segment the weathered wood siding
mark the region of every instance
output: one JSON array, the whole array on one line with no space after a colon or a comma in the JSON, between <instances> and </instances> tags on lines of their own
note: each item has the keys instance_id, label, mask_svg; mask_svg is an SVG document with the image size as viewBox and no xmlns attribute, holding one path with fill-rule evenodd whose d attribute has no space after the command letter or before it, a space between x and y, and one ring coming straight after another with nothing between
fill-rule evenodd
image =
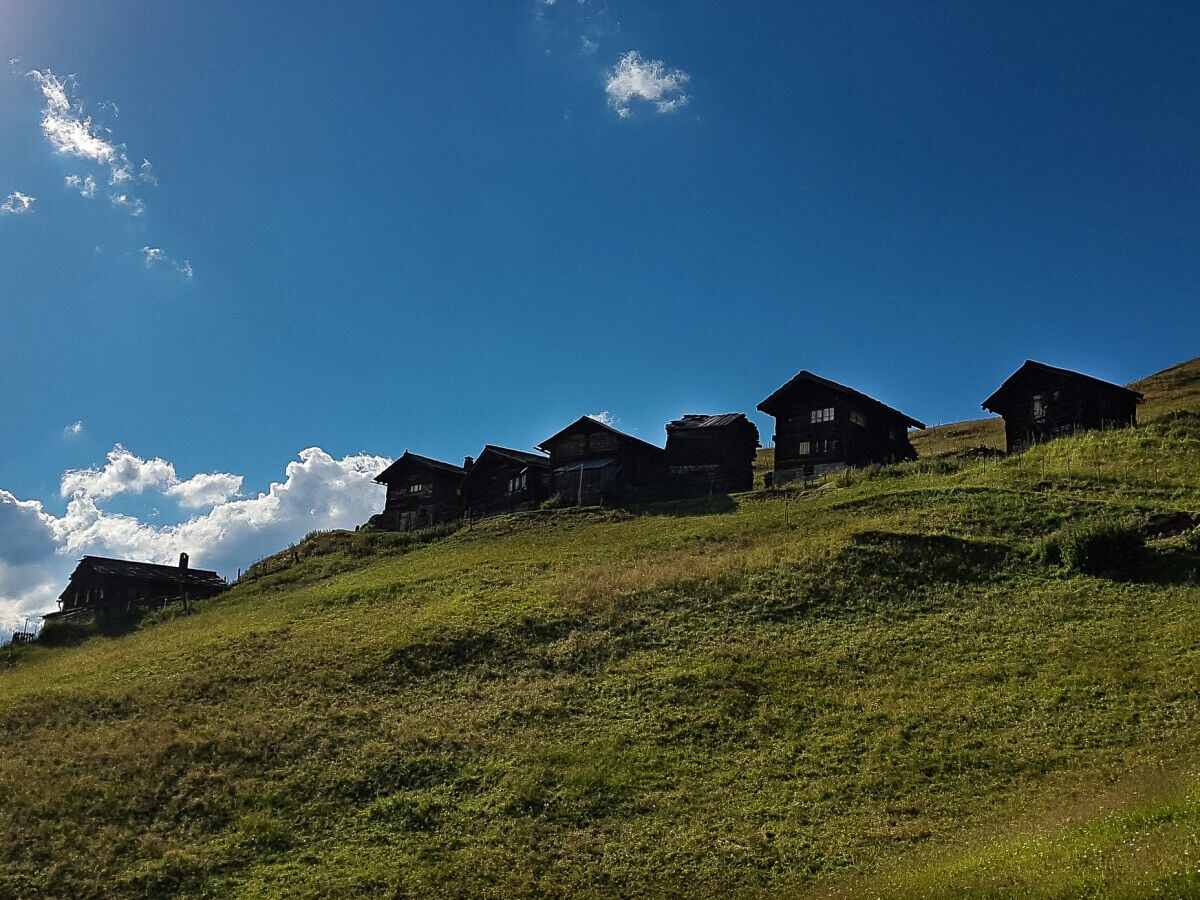
<instances>
[{"instance_id":1,"label":"weathered wood siding","mask_svg":"<svg viewBox=\"0 0 1200 900\"><path fill-rule=\"evenodd\" d=\"M846 466L861 466L877 463L890 463L916 458L916 453L908 437L907 423L878 406L862 402L820 385L799 385L776 412L775 469L778 473L818 474Z\"/></svg>"},{"instance_id":2,"label":"weathered wood siding","mask_svg":"<svg viewBox=\"0 0 1200 900\"><path fill-rule=\"evenodd\" d=\"M684 496L712 491L726 493L752 490L753 484L753 467L759 443L758 429L742 415L728 424L695 426L690 424L687 417L667 425L666 456L673 494ZM697 415L696 419L710 419Z\"/></svg>"},{"instance_id":3,"label":"weathered wood siding","mask_svg":"<svg viewBox=\"0 0 1200 900\"><path fill-rule=\"evenodd\" d=\"M551 495L551 482L549 460L534 462L516 459L485 451L475 462L463 483L463 500L467 516L473 519L510 512L535 508Z\"/></svg>"},{"instance_id":4,"label":"weathered wood siding","mask_svg":"<svg viewBox=\"0 0 1200 900\"><path fill-rule=\"evenodd\" d=\"M553 492L569 500L581 500L586 505L627 500L635 496L665 490L667 471L665 454L663 450L589 420L581 420L542 444L540 448L549 453ZM596 464L604 460L612 460L611 464L600 466Z\"/></svg>"},{"instance_id":5,"label":"weathered wood siding","mask_svg":"<svg viewBox=\"0 0 1200 900\"><path fill-rule=\"evenodd\" d=\"M1072 377L1072 373L1033 368L1016 374L989 407L1004 417L1007 449L1010 453L1018 452L1036 444L1085 430L1099 430L1136 426L1137 395L1133 392L1083 376Z\"/></svg>"}]
</instances>

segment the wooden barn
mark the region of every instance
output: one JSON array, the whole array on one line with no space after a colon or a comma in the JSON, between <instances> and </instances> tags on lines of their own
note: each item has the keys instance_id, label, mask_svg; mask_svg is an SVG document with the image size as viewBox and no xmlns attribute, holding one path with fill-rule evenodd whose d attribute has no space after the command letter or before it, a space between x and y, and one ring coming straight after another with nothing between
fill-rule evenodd
<instances>
[{"instance_id":1,"label":"wooden barn","mask_svg":"<svg viewBox=\"0 0 1200 900\"><path fill-rule=\"evenodd\" d=\"M916 453L908 437L908 428L925 428L924 424L903 413L853 389L803 370L756 407L776 419L773 484L819 476L850 466L862 466L875 463L891 463L916 458Z\"/></svg>"},{"instance_id":2,"label":"wooden barn","mask_svg":"<svg viewBox=\"0 0 1200 900\"><path fill-rule=\"evenodd\" d=\"M663 449L621 432L591 417L584 416L540 444L537 449L549 454L553 493L570 502L586 505L621 502L641 494L646 495L665 490L667 478L666 454Z\"/></svg>"},{"instance_id":3,"label":"wooden barn","mask_svg":"<svg viewBox=\"0 0 1200 900\"><path fill-rule=\"evenodd\" d=\"M682 495L715 492L725 493L747 491L753 489L753 466L757 450L760 445L758 428L742 412L716 415L690 414L666 424L666 458L673 491Z\"/></svg>"},{"instance_id":4,"label":"wooden barn","mask_svg":"<svg viewBox=\"0 0 1200 900\"><path fill-rule=\"evenodd\" d=\"M463 479L461 490L463 503L468 517L473 519L510 512L535 508L551 495L551 477L550 460L544 455L490 445L486 445Z\"/></svg>"},{"instance_id":5,"label":"wooden barn","mask_svg":"<svg viewBox=\"0 0 1200 900\"><path fill-rule=\"evenodd\" d=\"M388 530L408 531L456 520L464 514L460 489L467 472L467 468L406 452L373 480L387 486L385 506L383 512L371 518L369 524Z\"/></svg>"},{"instance_id":6,"label":"wooden barn","mask_svg":"<svg viewBox=\"0 0 1200 900\"><path fill-rule=\"evenodd\" d=\"M1080 373L1027 360L981 406L986 410L999 414L1004 418L1007 449L1009 453L1019 452L1032 445L1081 431L1136 426L1136 406L1144 397L1139 392Z\"/></svg>"},{"instance_id":7,"label":"wooden barn","mask_svg":"<svg viewBox=\"0 0 1200 900\"><path fill-rule=\"evenodd\" d=\"M91 556L83 557L70 577L68 585L58 599L59 611L47 614L44 618L46 622L93 618L115 613L141 612L159 608L170 602L206 599L227 590L229 586L216 572L189 568L188 555L183 553L177 566L172 566Z\"/></svg>"}]
</instances>

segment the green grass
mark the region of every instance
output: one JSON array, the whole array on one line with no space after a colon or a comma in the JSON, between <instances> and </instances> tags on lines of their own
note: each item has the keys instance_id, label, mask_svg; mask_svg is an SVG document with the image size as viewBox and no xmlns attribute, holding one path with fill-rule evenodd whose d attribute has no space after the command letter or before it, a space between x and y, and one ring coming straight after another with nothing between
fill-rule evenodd
<instances>
[{"instance_id":1,"label":"green grass","mask_svg":"<svg viewBox=\"0 0 1200 900\"><path fill-rule=\"evenodd\" d=\"M1151 542L1137 577L1113 581L1043 562L1046 539L1083 518L1133 520L1166 510L1200 511L1200 424L1186 416L1132 431L1082 435L1005 459L943 458L845 474L820 487L743 495L716 514L698 501L631 511L557 510L498 518L424 541L337 533L315 536L258 567L254 577L189 615L64 649L33 647L0 659L0 896L835 896L1189 896L1197 891L1200 706L1200 551L1183 537Z\"/></svg>"}]
</instances>

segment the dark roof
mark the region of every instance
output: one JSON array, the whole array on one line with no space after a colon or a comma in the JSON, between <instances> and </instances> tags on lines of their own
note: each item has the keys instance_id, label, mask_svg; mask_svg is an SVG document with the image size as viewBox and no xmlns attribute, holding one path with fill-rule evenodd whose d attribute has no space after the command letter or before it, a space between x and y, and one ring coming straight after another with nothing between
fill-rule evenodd
<instances>
[{"instance_id":1,"label":"dark roof","mask_svg":"<svg viewBox=\"0 0 1200 900\"><path fill-rule=\"evenodd\" d=\"M536 449L548 452L546 445L572 430L582 425L589 425L612 433L622 438L645 446L662 453L662 448L622 432L597 419L585 415L540 443Z\"/></svg>"},{"instance_id":2,"label":"dark roof","mask_svg":"<svg viewBox=\"0 0 1200 900\"><path fill-rule=\"evenodd\" d=\"M485 446L479 457L476 461L476 465L483 459L485 454L489 453L530 465L549 467L549 459L543 454L517 450L489 444Z\"/></svg>"},{"instance_id":3,"label":"dark roof","mask_svg":"<svg viewBox=\"0 0 1200 900\"><path fill-rule=\"evenodd\" d=\"M95 574L109 577L126 578L142 581L167 581L205 587L226 587L226 582L214 571L189 568L185 569L175 566L132 561L92 556L84 556L70 577L72 581L81 574ZM66 591L60 599L65 599Z\"/></svg>"},{"instance_id":4,"label":"dark roof","mask_svg":"<svg viewBox=\"0 0 1200 900\"><path fill-rule=\"evenodd\" d=\"M882 410L900 419L908 426L924 429L925 424L867 395L846 386L818 376L806 370L803 370L757 405L757 409L770 414L793 388L805 383L814 384L858 399L877 409Z\"/></svg>"},{"instance_id":5,"label":"dark roof","mask_svg":"<svg viewBox=\"0 0 1200 900\"><path fill-rule=\"evenodd\" d=\"M1002 394L1012 386L1018 377L1028 372L1037 372L1062 376L1075 380L1084 382L1110 390L1126 393L1132 396L1136 402L1140 402L1145 398L1140 392L1075 371L1051 366L1028 359L1016 371L1005 380L999 388L981 404L981 408L994 411L993 406L1000 398Z\"/></svg>"},{"instance_id":6,"label":"dark roof","mask_svg":"<svg viewBox=\"0 0 1200 900\"><path fill-rule=\"evenodd\" d=\"M448 474L462 476L466 474L466 470L462 467L412 453L406 450L404 454L374 478L377 483L386 483L405 466L411 465L436 471L440 471Z\"/></svg>"},{"instance_id":7,"label":"dark roof","mask_svg":"<svg viewBox=\"0 0 1200 900\"><path fill-rule=\"evenodd\" d=\"M474 472L486 467L486 460L490 457L496 457L512 461L530 467L549 470L549 459L544 455L490 445L485 446L472 466L467 472L463 482L464 488L471 480Z\"/></svg>"},{"instance_id":8,"label":"dark roof","mask_svg":"<svg viewBox=\"0 0 1200 900\"><path fill-rule=\"evenodd\" d=\"M616 457L606 457L602 458L597 458L576 463L572 463L555 469L555 474L562 474L572 472L593 470L603 468L616 463Z\"/></svg>"},{"instance_id":9,"label":"dark roof","mask_svg":"<svg viewBox=\"0 0 1200 900\"><path fill-rule=\"evenodd\" d=\"M666 426L667 431L702 428L718 428L740 423L751 424L744 413L727 413L718 415L688 414L683 416L679 419L669 422Z\"/></svg>"}]
</instances>

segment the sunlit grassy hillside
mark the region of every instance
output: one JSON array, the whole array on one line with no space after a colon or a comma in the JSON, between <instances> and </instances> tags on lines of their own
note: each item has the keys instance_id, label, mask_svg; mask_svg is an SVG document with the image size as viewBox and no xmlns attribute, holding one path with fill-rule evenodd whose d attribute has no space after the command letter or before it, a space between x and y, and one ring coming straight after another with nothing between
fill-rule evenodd
<instances>
[{"instance_id":1,"label":"sunlit grassy hillside","mask_svg":"<svg viewBox=\"0 0 1200 900\"><path fill-rule=\"evenodd\" d=\"M121 636L0 657L0 896L838 896L1189 896L1200 892L1200 545L1184 536L1152 541L1134 568L1090 576L1054 561L1054 534L1102 514L1134 521L1162 511L1200 513L1200 420L1184 416L1135 430L1076 436L1010 459L925 461L855 473L809 490L750 494L636 510L556 511L495 519L425 541L367 533L318 536L200 611Z\"/></svg>"}]
</instances>

